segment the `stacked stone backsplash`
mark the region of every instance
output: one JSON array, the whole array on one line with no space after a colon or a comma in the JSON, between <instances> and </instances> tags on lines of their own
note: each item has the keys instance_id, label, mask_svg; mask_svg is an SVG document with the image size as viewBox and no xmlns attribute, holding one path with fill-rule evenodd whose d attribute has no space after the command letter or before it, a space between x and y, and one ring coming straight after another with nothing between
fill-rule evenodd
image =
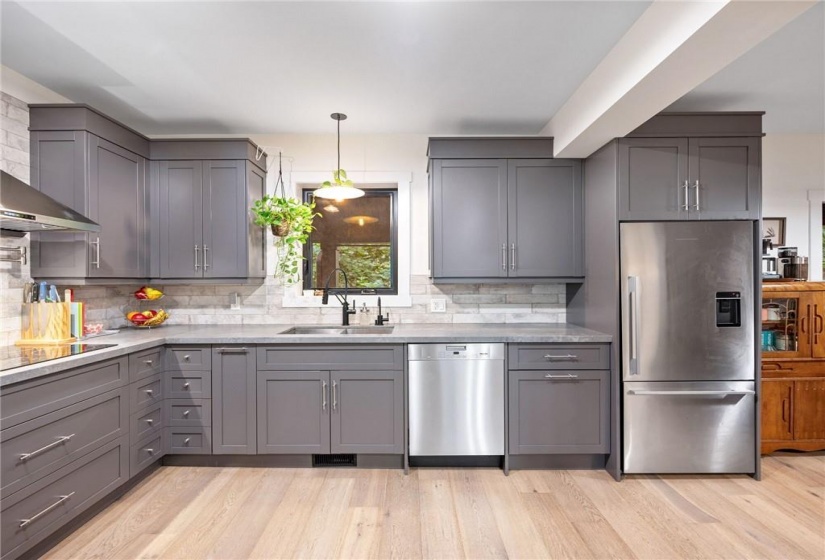
<instances>
[{"instance_id":1,"label":"stacked stone backsplash","mask_svg":"<svg viewBox=\"0 0 825 560\"><path fill-rule=\"evenodd\" d=\"M152 285L165 293L161 300L140 302L131 295L141 286L95 287L75 287L75 299L87 303L87 322L103 322L107 329L126 326L125 314L132 310L164 308L171 316L166 324L339 324L341 319L340 305L333 299L327 307L313 308L282 307L283 288L270 277L261 286L209 285ZM517 285L455 284L433 285L426 276L412 276L412 307L384 307L390 314L390 323L540 323L565 321L565 284ZM446 299L446 313L429 313L429 301L434 298ZM231 309L231 297L234 292L240 295L241 309ZM377 310L370 308L373 318Z\"/></svg>"}]
</instances>

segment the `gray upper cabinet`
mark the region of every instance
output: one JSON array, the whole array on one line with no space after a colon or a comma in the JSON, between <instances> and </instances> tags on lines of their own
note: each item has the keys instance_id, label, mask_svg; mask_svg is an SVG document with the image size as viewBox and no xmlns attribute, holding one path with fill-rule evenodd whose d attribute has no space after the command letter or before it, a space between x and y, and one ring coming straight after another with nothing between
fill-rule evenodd
<instances>
[{"instance_id":1,"label":"gray upper cabinet","mask_svg":"<svg viewBox=\"0 0 825 560\"><path fill-rule=\"evenodd\" d=\"M144 278L148 275L147 187L146 178L148 140L121 125L102 116L88 108L80 106L44 106L32 105L31 110L31 142L32 186L99 223L102 231L88 234L32 233L32 276L38 278L63 279L121 279Z\"/></svg>"},{"instance_id":2,"label":"gray upper cabinet","mask_svg":"<svg viewBox=\"0 0 825 560\"><path fill-rule=\"evenodd\" d=\"M261 278L265 277L265 248L263 228L252 224L250 209L254 200L264 195L265 172L253 162L241 159L221 159L201 160L171 159L153 162L152 212L154 225L152 246L159 257L152 264L152 276L161 279L238 279ZM215 154L214 146L200 146L201 142L165 142L161 154L166 157ZM226 145L227 155L242 155L234 144L248 144L247 140L218 142L214 144Z\"/></svg>"},{"instance_id":3,"label":"gray upper cabinet","mask_svg":"<svg viewBox=\"0 0 825 560\"><path fill-rule=\"evenodd\" d=\"M212 444L213 454L255 454L257 446L256 427L256 354L254 348L235 346L223 346L212 348Z\"/></svg>"},{"instance_id":4,"label":"gray upper cabinet","mask_svg":"<svg viewBox=\"0 0 825 560\"><path fill-rule=\"evenodd\" d=\"M760 214L760 138L752 137L634 138L619 140L619 220L758 219Z\"/></svg>"},{"instance_id":5,"label":"gray upper cabinet","mask_svg":"<svg viewBox=\"0 0 825 560\"><path fill-rule=\"evenodd\" d=\"M548 139L519 139L511 142L500 139L443 140L430 139L431 274L435 282L502 281L529 279L579 279L583 276L581 231L583 215L580 161L529 156L552 155L552 142ZM490 153L500 153L507 158L489 158ZM455 158L464 153L468 158Z\"/></svg>"}]
</instances>

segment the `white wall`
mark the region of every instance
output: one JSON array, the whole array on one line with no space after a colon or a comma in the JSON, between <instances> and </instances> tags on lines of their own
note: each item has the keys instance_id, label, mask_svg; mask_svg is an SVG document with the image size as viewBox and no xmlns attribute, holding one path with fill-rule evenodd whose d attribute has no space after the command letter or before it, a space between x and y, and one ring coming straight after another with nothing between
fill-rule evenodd
<instances>
[{"instance_id":1,"label":"white wall","mask_svg":"<svg viewBox=\"0 0 825 560\"><path fill-rule=\"evenodd\" d=\"M825 135L768 135L763 138L762 151L763 217L786 217L786 245L799 247L799 255L810 257L809 280L822 280L822 256L821 237L821 224L815 220L811 223L811 204L820 204L825 190ZM819 194L819 200L811 203L808 198ZM818 208L814 208L816 217L821 215Z\"/></svg>"}]
</instances>

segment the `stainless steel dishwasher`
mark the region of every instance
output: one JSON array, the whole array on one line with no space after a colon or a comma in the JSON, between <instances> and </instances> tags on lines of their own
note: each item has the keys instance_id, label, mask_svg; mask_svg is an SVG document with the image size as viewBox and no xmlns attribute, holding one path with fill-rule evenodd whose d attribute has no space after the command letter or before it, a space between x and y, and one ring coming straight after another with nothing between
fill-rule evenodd
<instances>
[{"instance_id":1,"label":"stainless steel dishwasher","mask_svg":"<svg viewBox=\"0 0 825 560\"><path fill-rule=\"evenodd\" d=\"M409 388L410 456L488 456L504 454L504 431L505 391L504 344L498 343L486 344L412 344L408 346L409 374Z\"/></svg>"}]
</instances>

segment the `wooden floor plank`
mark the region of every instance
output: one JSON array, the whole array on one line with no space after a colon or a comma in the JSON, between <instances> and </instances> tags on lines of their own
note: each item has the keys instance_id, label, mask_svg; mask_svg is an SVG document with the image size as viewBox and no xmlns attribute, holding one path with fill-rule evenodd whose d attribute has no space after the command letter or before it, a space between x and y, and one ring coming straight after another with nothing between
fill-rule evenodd
<instances>
[{"instance_id":1,"label":"wooden floor plank","mask_svg":"<svg viewBox=\"0 0 825 560\"><path fill-rule=\"evenodd\" d=\"M617 484L603 471L518 471L507 477L498 469L413 469L408 476L397 470L221 468L162 467L46 554L44 558L132 560L138 558L199 560L204 559L348 558L371 559L475 558L632 559L825 559L825 455L764 457L762 482L743 476L632 476Z\"/></svg>"}]
</instances>

